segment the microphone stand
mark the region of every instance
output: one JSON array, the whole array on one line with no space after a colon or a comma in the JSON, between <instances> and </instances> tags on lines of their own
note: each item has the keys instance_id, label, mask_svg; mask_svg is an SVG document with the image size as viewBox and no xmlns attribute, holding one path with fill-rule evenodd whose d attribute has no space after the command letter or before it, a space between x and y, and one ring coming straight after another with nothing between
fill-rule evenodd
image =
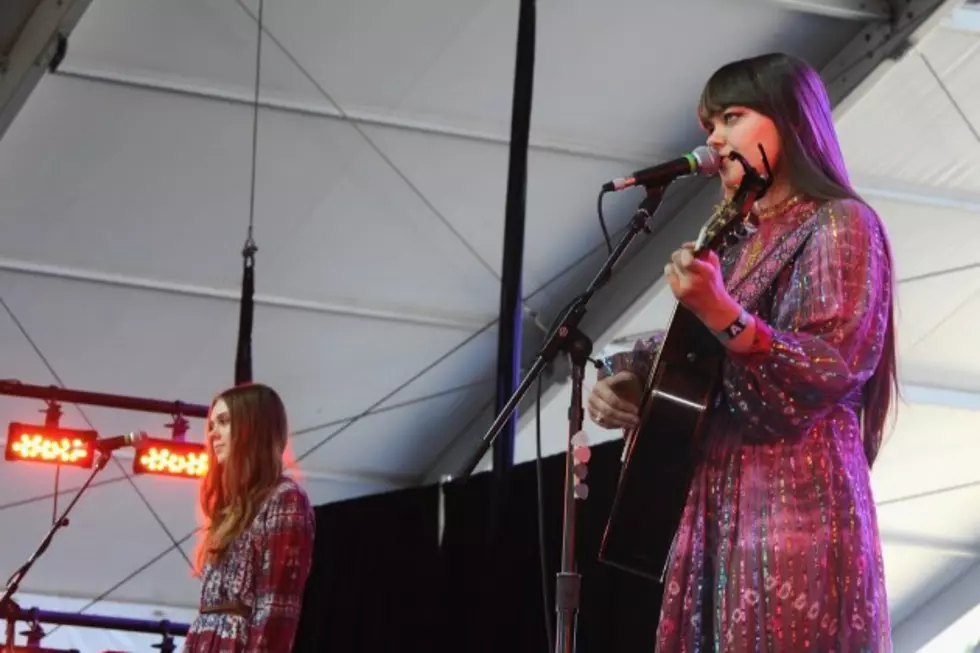
<instances>
[{"instance_id":1,"label":"microphone stand","mask_svg":"<svg viewBox=\"0 0 980 653\"><path fill-rule=\"evenodd\" d=\"M555 653L572 653L575 649L575 627L580 601L581 576L577 573L575 555L576 513L574 479L574 446L571 439L583 428L582 388L586 363L590 360L594 342L577 328L587 312L587 305L593 296L611 277L612 270L636 236L641 232L652 233L648 223L663 200L664 186L646 186L646 196L633 216L629 229L613 250L586 290L572 302L558 326L550 335L530 368L483 438L476 452L469 458L460 475L464 478L470 475L485 455L534 381L538 378L545 367L561 352L568 354L572 368L572 388L568 421L568 443L566 448L561 567L556 580L556 610L558 619Z\"/></svg>"},{"instance_id":2,"label":"microphone stand","mask_svg":"<svg viewBox=\"0 0 980 653\"><path fill-rule=\"evenodd\" d=\"M7 634L6 651L12 652L14 648L13 634L14 630L13 624L22 616L21 609L17 603L12 600L13 595L18 591L20 584L40 556L44 554L50 545L57 531L69 525L68 515L95 478L106 466L111 457L111 451L99 451L99 455L90 475L58 518L54 522L36 550L24 564L11 576L6 585L5 591L0 599L0 613L6 617L7 623Z\"/></svg>"}]
</instances>

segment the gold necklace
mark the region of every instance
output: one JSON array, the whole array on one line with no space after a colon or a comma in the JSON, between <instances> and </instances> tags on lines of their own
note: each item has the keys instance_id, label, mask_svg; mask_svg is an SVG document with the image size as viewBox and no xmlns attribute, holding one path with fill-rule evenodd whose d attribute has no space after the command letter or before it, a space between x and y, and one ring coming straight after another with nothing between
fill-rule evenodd
<instances>
[{"instance_id":1,"label":"gold necklace","mask_svg":"<svg viewBox=\"0 0 980 653\"><path fill-rule=\"evenodd\" d=\"M757 217L759 221L767 220L773 217L787 212L801 202L804 198L804 193L796 193L768 207L760 209L753 208L752 213Z\"/></svg>"}]
</instances>

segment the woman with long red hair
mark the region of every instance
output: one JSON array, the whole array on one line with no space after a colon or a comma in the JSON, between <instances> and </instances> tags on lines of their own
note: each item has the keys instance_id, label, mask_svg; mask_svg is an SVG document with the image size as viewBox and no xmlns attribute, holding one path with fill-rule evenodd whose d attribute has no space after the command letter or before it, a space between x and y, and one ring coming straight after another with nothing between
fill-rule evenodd
<instances>
[{"instance_id":1,"label":"woman with long red hair","mask_svg":"<svg viewBox=\"0 0 980 653\"><path fill-rule=\"evenodd\" d=\"M287 422L285 409L278 393L263 384L246 384L221 392L211 404L207 425L208 452L212 462L200 490L200 502L206 525L197 552L198 572L203 580L199 615L191 627L184 648L184 653L239 653L252 652L275 653L291 651L300 616L304 588L311 565L315 525L313 511L306 493L294 480L284 475L283 457L287 442Z\"/></svg>"}]
</instances>

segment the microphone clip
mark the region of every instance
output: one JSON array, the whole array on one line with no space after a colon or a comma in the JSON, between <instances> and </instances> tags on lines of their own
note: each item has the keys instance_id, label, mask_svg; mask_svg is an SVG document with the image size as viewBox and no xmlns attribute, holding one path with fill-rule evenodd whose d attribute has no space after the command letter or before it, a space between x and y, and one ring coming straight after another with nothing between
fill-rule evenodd
<instances>
[{"instance_id":1,"label":"microphone clip","mask_svg":"<svg viewBox=\"0 0 980 653\"><path fill-rule=\"evenodd\" d=\"M727 156L732 160L736 161L743 167L744 173L741 188L752 188L755 192L755 199L757 200L763 197L770 187L772 183L773 176L772 169L764 148L761 142L758 146L765 169L765 174L760 174L742 154L734 150Z\"/></svg>"}]
</instances>

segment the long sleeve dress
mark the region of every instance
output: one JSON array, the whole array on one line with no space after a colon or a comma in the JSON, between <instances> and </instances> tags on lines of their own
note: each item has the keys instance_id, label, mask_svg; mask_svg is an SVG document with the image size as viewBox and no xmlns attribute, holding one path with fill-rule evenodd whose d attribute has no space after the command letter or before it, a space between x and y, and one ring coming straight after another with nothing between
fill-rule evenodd
<instances>
[{"instance_id":1,"label":"long sleeve dress","mask_svg":"<svg viewBox=\"0 0 980 653\"><path fill-rule=\"evenodd\" d=\"M232 542L226 554L218 564L204 566L201 598L201 613L192 625L184 646L184 653L291 653L299 620L304 589L311 566L315 525L313 509L304 490L293 479L283 478L262 505L248 529Z\"/></svg>"},{"instance_id":2,"label":"long sleeve dress","mask_svg":"<svg viewBox=\"0 0 980 653\"><path fill-rule=\"evenodd\" d=\"M881 444L870 435L865 443L860 423L862 387L878 366L891 303L891 264L881 222L870 208L852 199L821 204L804 201L759 224L759 232L729 250L721 260L726 284L736 300L747 291L738 285L777 248L795 228L814 215L815 226L799 252L782 271L773 271L774 284L756 305L745 307L756 315L758 335L750 352L726 356L718 399L707 420L704 450L694 475L666 572L656 646L659 653L750 652L885 653L891 650L890 629L876 512L870 485L870 466ZM659 332L606 362L613 372L628 368L645 376L663 336Z\"/></svg>"}]
</instances>

